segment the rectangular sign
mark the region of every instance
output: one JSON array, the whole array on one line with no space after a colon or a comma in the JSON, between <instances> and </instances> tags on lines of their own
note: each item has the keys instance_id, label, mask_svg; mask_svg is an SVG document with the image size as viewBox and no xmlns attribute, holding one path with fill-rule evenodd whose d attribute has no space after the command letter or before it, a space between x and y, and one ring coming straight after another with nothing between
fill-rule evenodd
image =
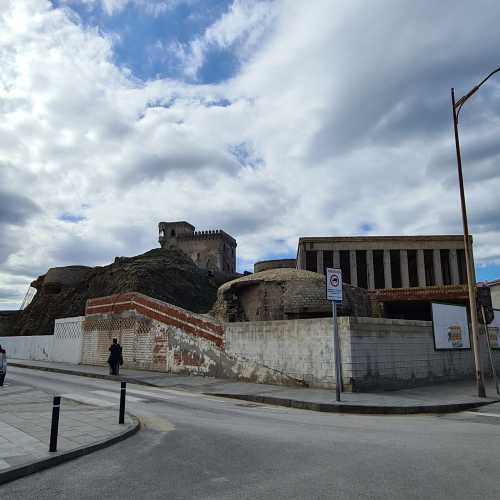
<instances>
[{"instance_id":1,"label":"rectangular sign","mask_svg":"<svg viewBox=\"0 0 500 500\"><path fill-rule=\"evenodd\" d=\"M448 350L453 350L470 349L470 341L467 311L465 306L437 303L432 303L432 315L435 349L439 350L443 349Z\"/></svg>"},{"instance_id":2,"label":"rectangular sign","mask_svg":"<svg viewBox=\"0 0 500 500\"><path fill-rule=\"evenodd\" d=\"M342 274L341 269L327 268L326 271L326 280L327 296L327 300L334 302L341 303L342 301Z\"/></svg>"},{"instance_id":3,"label":"rectangular sign","mask_svg":"<svg viewBox=\"0 0 500 500\"><path fill-rule=\"evenodd\" d=\"M500 310L496 309L494 311L494 320L488 326L488 333L490 341L491 348L496 349L500 349Z\"/></svg>"}]
</instances>

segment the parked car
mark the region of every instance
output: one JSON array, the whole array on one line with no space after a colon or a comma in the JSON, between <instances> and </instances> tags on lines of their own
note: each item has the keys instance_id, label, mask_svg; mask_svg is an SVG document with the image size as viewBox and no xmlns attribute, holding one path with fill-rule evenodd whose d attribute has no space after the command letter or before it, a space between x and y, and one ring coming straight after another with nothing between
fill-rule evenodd
<instances>
[{"instance_id":1,"label":"parked car","mask_svg":"<svg viewBox=\"0 0 500 500\"><path fill-rule=\"evenodd\" d=\"M2 386L3 385L6 374L7 368L7 357L6 352L0 345L0 386Z\"/></svg>"}]
</instances>

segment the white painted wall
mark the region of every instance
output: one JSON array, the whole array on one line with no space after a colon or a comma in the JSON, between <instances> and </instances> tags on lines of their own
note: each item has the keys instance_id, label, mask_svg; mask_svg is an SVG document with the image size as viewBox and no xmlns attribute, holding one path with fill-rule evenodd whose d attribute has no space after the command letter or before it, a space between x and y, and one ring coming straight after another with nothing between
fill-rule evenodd
<instances>
[{"instance_id":1,"label":"white painted wall","mask_svg":"<svg viewBox=\"0 0 500 500\"><path fill-rule=\"evenodd\" d=\"M225 323L225 349L230 355L234 355L287 374L295 378L303 380L313 386L330 387L335 385L335 374L333 352L333 338L331 318L310 319ZM345 333L344 329L339 329L341 344L345 342Z\"/></svg>"},{"instance_id":2,"label":"white painted wall","mask_svg":"<svg viewBox=\"0 0 500 500\"><path fill-rule=\"evenodd\" d=\"M82 331L82 324L85 318L85 316L59 319L55 321L52 349L51 352L51 361L72 363L78 365L81 361Z\"/></svg>"},{"instance_id":3,"label":"white painted wall","mask_svg":"<svg viewBox=\"0 0 500 500\"><path fill-rule=\"evenodd\" d=\"M32 336L10 337L0 337L0 344L6 351L8 360L15 359L38 360L45 361L49 361L53 343L53 336Z\"/></svg>"},{"instance_id":4,"label":"white painted wall","mask_svg":"<svg viewBox=\"0 0 500 500\"><path fill-rule=\"evenodd\" d=\"M81 359L82 323L85 317L67 318L55 320L54 335L36 336L16 336L0 337L0 344L6 350L8 359L17 359L45 361L53 361L79 364Z\"/></svg>"}]
</instances>

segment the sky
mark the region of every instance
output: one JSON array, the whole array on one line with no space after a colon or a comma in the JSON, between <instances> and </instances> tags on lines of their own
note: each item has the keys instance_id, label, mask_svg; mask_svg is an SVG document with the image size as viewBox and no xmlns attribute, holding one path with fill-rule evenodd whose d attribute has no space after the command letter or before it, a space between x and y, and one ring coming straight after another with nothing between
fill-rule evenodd
<instances>
[{"instance_id":1,"label":"sky","mask_svg":"<svg viewBox=\"0 0 500 500\"><path fill-rule=\"evenodd\" d=\"M0 1L0 299L0 309L17 309L31 281L55 265L107 265L117 256L132 256L158 246L158 221L187 220L201 230L222 228L237 239L238 270L252 270L255 260L295 256L299 236L458 234L462 232L450 103L451 86L460 97L500 64L500 5L499 1L327 0L59 0L4 0ZM467 202L478 280L500 278L500 74L491 78L461 111L460 128Z\"/></svg>"}]
</instances>

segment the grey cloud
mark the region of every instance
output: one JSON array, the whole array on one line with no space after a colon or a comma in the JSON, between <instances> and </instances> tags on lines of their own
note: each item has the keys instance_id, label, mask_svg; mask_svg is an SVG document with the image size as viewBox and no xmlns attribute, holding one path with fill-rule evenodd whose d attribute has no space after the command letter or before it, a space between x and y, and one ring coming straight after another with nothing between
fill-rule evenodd
<instances>
[{"instance_id":1,"label":"grey cloud","mask_svg":"<svg viewBox=\"0 0 500 500\"><path fill-rule=\"evenodd\" d=\"M120 173L120 181L123 186L130 187L137 183L149 180L153 180L160 181L164 179L171 173L184 174L190 176L205 171L211 172L215 174L227 174L231 175L237 172L239 168L239 163L230 156L213 151L204 150L200 148L184 152L173 152L160 155L147 154L139 157L128 163Z\"/></svg>"},{"instance_id":2,"label":"grey cloud","mask_svg":"<svg viewBox=\"0 0 500 500\"><path fill-rule=\"evenodd\" d=\"M26 222L26 220L41 210L40 208L32 201L24 196L17 194L4 191L0 191L0 224L8 224L21 225Z\"/></svg>"},{"instance_id":3,"label":"grey cloud","mask_svg":"<svg viewBox=\"0 0 500 500\"><path fill-rule=\"evenodd\" d=\"M336 77L337 91L326 100L322 126L311 144L311 154L318 158L336 155L349 149L372 143L399 146L401 142L431 139L442 133L451 134L450 87L457 87L457 96L470 88L499 62L497 47L500 43L500 32L497 28L500 15L496 3L488 1L468 6L449 1L433 4L432 11L423 8L421 3L385 1L373 8L384 18L374 24L369 13L354 12L344 23L359 27L349 33L342 33L342 45L325 56ZM480 15L484 24L479 32L473 19ZM479 114L480 109L472 108L467 111L469 116ZM344 57L340 51L349 48L350 58ZM478 13L490 11L490 16L486 18ZM346 65L339 65L338 59L346 59ZM431 15L433 20L439 20L439 25L430 21ZM463 23L463 19L471 17L470 22Z\"/></svg>"},{"instance_id":4,"label":"grey cloud","mask_svg":"<svg viewBox=\"0 0 500 500\"><path fill-rule=\"evenodd\" d=\"M47 252L52 260L57 266L76 265L86 265L91 266L108 264L112 262L115 256L123 253L120 245L114 241L110 243L102 240L97 237L95 238L84 239L78 236L68 235L64 242Z\"/></svg>"}]
</instances>

